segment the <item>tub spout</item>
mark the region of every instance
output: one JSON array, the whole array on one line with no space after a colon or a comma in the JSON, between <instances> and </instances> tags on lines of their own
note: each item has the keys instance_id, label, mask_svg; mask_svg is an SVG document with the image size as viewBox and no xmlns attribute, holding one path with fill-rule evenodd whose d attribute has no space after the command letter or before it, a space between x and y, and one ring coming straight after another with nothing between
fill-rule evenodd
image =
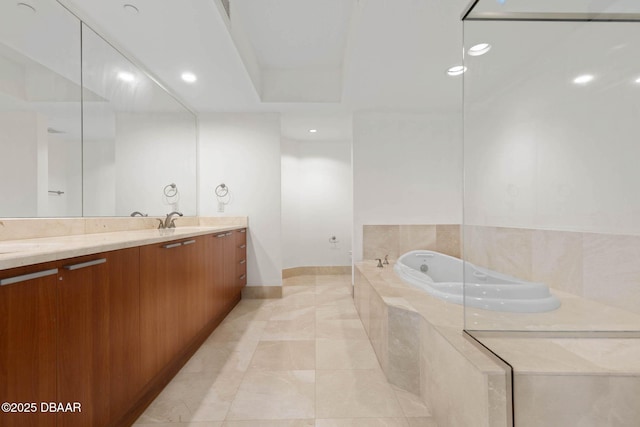
<instances>
[{"instance_id":1,"label":"tub spout","mask_svg":"<svg viewBox=\"0 0 640 427\"><path fill-rule=\"evenodd\" d=\"M379 258L375 260L379 261L378 262L377 267L379 268L383 268L382 259Z\"/></svg>"},{"instance_id":2,"label":"tub spout","mask_svg":"<svg viewBox=\"0 0 640 427\"><path fill-rule=\"evenodd\" d=\"M389 265L388 256L389 255L385 255L383 263L385 265Z\"/></svg>"}]
</instances>

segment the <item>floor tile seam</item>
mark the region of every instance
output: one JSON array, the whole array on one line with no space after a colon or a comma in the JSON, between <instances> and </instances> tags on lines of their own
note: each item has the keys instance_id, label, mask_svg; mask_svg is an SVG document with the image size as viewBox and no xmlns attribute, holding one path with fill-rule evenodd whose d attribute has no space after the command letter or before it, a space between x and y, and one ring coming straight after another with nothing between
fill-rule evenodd
<instances>
[{"instance_id":1,"label":"floor tile seam","mask_svg":"<svg viewBox=\"0 0 640 427\"><path fill-rule=\"evenodd\" d=\"M248 367L242 372L241 377L242 377L239 382L237 387L235 390L233 397L230 401L229 404L226 409L222 422L226 421L233 403L236 399L241 386L245 379L246 375L250 368ZM249 367L254 356L257 349L257 344L253 349L251 353L251 358L249 362Z\"/></svg>"}]
</instances>

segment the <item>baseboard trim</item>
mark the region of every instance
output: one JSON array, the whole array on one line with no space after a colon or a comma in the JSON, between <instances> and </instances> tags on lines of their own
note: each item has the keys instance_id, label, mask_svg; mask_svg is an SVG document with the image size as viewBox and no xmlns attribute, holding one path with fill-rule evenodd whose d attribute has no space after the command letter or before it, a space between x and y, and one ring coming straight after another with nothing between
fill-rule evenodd
<instances>
[{"instance_id":1,"label":"baseboard trim","mask_svg":"<svg viewBox=\"0 0 640 427\"><path fill-rule=\"evenodd\" d=\"M284 269L282 271L282 279L303 275L319 275L342 274L352 274L352 266L306 266L304 267L296 267Z\"/></svg>"},{"instance_id":2,"label":"baseboard trim","mask_svg":"<svg viewBox=\"0 0 640 427\"><path fill-rule=\"evenodd\" d=\"M273 299L282 298L282 286L245 286L242 290L242 299Z\"/></svg>"}]
</instances>

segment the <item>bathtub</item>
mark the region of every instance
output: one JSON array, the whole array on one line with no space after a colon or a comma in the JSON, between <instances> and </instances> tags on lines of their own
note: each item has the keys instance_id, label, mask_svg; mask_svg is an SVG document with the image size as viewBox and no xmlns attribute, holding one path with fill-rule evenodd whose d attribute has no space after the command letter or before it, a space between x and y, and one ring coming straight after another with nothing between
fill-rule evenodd
<instances>
[{"instance_id":1,"label":"bathtub","mask_svg":"<svg viewBox=\"0 0 640 427\"><path fill-rule=\"evenodd\" d=\"M529 282L476 266L467 262L464 263L464 276L463 272L463 260L433 251L423 250L417 250L405 253L395 262L394 269L397 275L406 282L440 299L454 303L469 306L495 311L530 313L551 311L557 309L560 305L560 301L551 294L547 286L542 283ZM463 283L466 278L466 284L463 291Z\"/></svg>"}]
</instances>

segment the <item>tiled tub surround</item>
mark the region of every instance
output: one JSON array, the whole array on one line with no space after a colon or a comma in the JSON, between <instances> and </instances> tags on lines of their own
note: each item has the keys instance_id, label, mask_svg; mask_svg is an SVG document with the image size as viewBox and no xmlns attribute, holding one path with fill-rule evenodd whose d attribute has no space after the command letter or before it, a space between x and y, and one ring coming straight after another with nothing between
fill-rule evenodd
<instances>
[{"instance_id":1,"label":"tiled tub surround","mask_svg":"<svg viewBox=\"0 0 640 427\"><path fill-rule=\"evenodd\" d=\"M463 306L450 304L432 297L403 283L396 277L391 265L382 269L375 267L373 260L356 264L354 295L356 308L384 372L391 383L420 396L431 409L432 415L439 425L451 427L494 427L507 426L507 403L508 391L507 372L467 339L462 332Z\"/></svg>"},{"instance_id":2,"label":"tiled tub surround","mask_svg":"<svg viewBox=\"0 0 640 427\"><path fill-rule=\"evenodd\" d=\"M396 259L401 255L412 250L423 249L432 250L456 257L461 259L460 232L460 225L452 224L429 224L425 225L363 225L363 259L370 259L383 258L386 254L391 259Z\"/></svg>"},{"instance_id":3,"label":"tiled tub surround","mask_svg":"<svg viewBox=\"0 0 640 427\"><path fill-rule=\"evenodd\" d=\"M619 316L624 317L622 310L616 311L613 307L640 314L640 236L618 235L560 231L466 225L464 229L464 247L465 259L471 263L531 281L543 282L554 290L560 290L568 299L572 295L603 303L600 307L610 312L609 320ZM604 324L597 324L595 317L603 317L602 313L593 313L593 319L588 312L578 313L584 322L584 330L608 330L611 322L603 318ZM625 324L626 330L640 330L640 321L634 325ZM501 330L501 324L491 326Z\"/></svg>"},{"instance_id":4,"label":"tiled tub surround","mask_svg":"<svg viewBox=\"0 0 640 427\"><path fill-rule=\"evenodd\" d=\"M219 218L178 217L176 229L157 230L157 220L153 218L103 218L97 219L89 218L67 219L0 219L0 269L5 269L126 248L190 237L247 227L247 217Z\"/></svg>"},{"instance_id":5,"label":"tiled tub surround","mask_svg":"<svg viewBox=\"0 0 640 427\"><path fill-rule=\"evenodd\" d=\"M440 426L496 426L505 425L507 395L506 372L468 341L462 334L463 307L435 299L400 281L389 266L382 269L377 268L374 261L366 261L356 265L355 286L355 304L383 369L391 382L415 393L417 389ZM640 415L637 399L640 387L640 338L556 338L532 337L525 332L519 335L500 336L495 333L479 337L480 341L513 367L514 415L517 426L578 425L585 426L636 425ZM605 321L612 312L603 311L607 306L559 292L563 296L563 307L555 312L511 316L505 328L523 330L538 317L552 316L561 325L568 326L575 322L576 313L591 313L596 322ZM619 310L618 314L627 313L630 325L639 319L636 314ZM477 310L478 317L488 315L490 319L493 312ZM619 319L609 319L614 327ZM542 324L552 324L548 318ZM415 378L420 378L418 390Z\"/></svg>"}]
</instances>

